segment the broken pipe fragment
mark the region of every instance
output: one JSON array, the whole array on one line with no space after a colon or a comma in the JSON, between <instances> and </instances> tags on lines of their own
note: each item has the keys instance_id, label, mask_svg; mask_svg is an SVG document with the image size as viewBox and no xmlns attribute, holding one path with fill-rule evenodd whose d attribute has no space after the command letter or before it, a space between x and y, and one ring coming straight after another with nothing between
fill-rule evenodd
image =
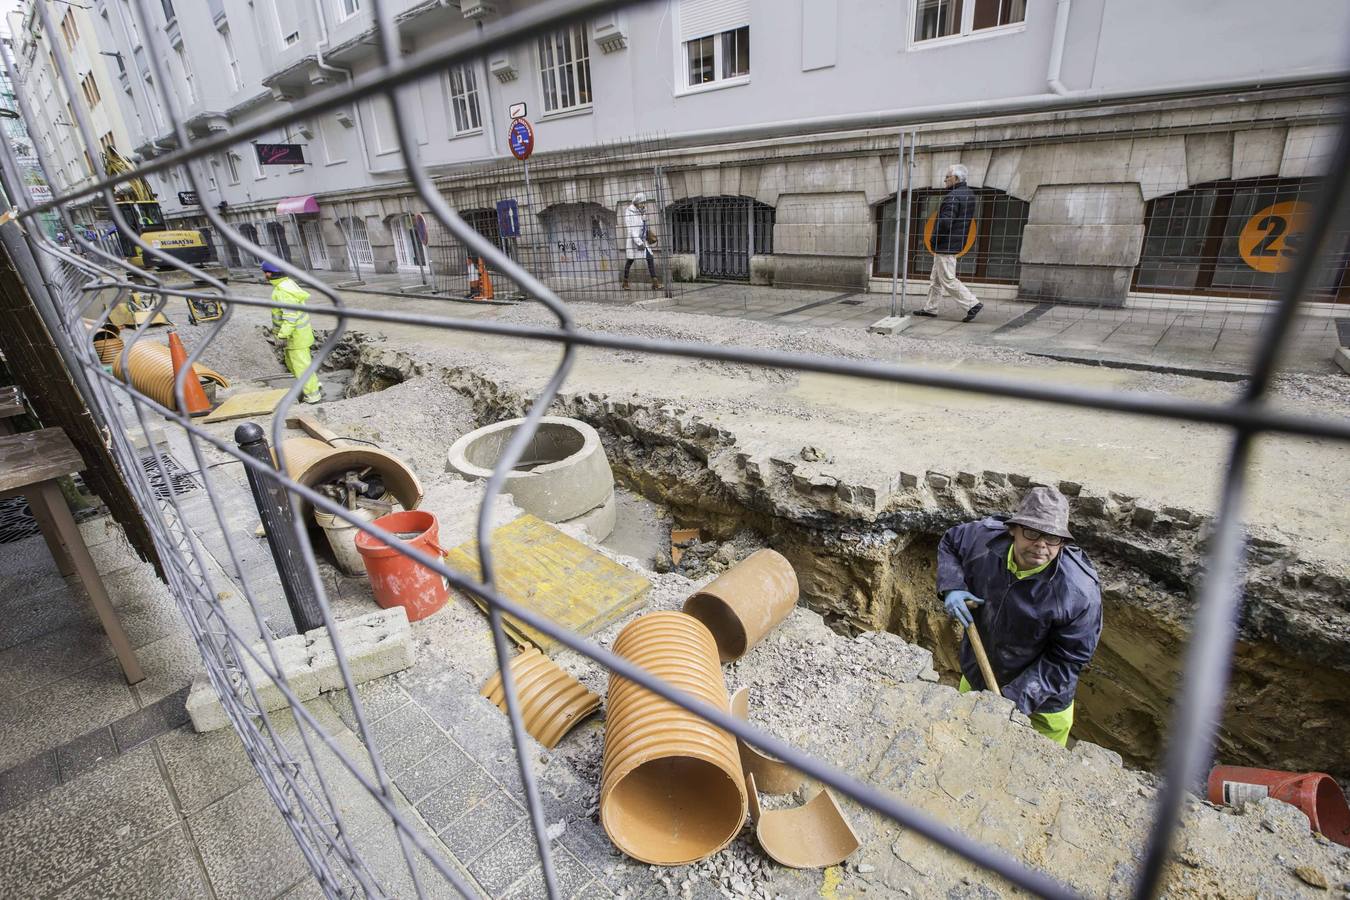
<instances>
[{"instance_id":1,"label":"broken pipe fragment","mask_svg":"<svg viewBox=\"0 0 1350 900\"><path fill-rule=\"evenodd\" d=\"M746 773L754 777L756 783L765 793L776 794L792 793L800 787L804 779L800 772L793 767L756 749L738 738L737 742L742 765ZM742 687L731 697L730 710L732 715L744 721L748 721L749 687Z\"/></svg>"},{"instance_id":2,"label":"broken pipe fragment","mask_svg":"<svg viewBox=\"0 0 1350 900\"><path fill-rule=\"evenodd\" d=\"M599 708L600 698L533 646L528 647L516 655L510 662L523 722L527 732L545 747L551 750L574 727ZM506 705L501 673L497 672L479 692L506 713Z\"/></svg>"},{"instance_id":3,"label":"broken pipe fragment","mask_svg":"<svg viewBox=\"0 0 1350 900\"><path fill-rule=\"evenodd\" d=\"M760 549L684 601L684 612L702 621L714 635L721 661L728 662L739 659L787 616L796 604L799 593L798 582L791 564L780 554L770 549Z\"/></svg>"},{"instance_id":4,"label":"broken pipe fragment","mask_svg":"<svg viewBox=\"0 0 1350 900\"><path fill-rule=\"evenodd\" d=\"M790 809L764 810L760 808L754 775L747 778L751 814L760 845L771 858L783 865L794 868L821 868L839 864L859 848L860 841L835 799L827 790L822 790L804 805Z\"/></svg>"}]
</instances>

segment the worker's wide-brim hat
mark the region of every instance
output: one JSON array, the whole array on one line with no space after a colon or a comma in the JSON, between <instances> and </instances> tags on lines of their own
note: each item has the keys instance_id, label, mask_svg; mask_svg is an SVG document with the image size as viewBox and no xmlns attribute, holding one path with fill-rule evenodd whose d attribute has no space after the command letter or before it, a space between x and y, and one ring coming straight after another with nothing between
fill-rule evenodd
<instances>
[{"instance_id":1,"label":"worker's wide-brim hat","mask_svg":"<svg viewBox=\"0 0 1350 900\"><path fill-rule=\"evenodd\" d=\"M1067 499L1056 489L1049 487L1035 487L1024 498L1016 514L1007 520L1008 525L1016 524L1057 536L1067 540L1073 539L1068 527L1069 512Z\"/></svg>"}]
</instances>

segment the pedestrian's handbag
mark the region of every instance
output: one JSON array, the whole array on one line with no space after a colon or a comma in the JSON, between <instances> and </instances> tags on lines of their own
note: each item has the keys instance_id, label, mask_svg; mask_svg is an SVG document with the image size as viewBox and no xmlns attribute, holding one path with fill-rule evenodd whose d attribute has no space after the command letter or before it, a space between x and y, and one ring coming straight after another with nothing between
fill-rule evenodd
<instances>
[{"instance_id":1,"label":"pedestrian's handbag","mask_svg":"<svg viewBox=\"0 0 1350 900\"><path fill-rule=\"evenodd\" d=\"M658 244L658 237L654 230L649 227L645 229L644 240L649 247L655 248Z\"/></svg>"}]
</instances>

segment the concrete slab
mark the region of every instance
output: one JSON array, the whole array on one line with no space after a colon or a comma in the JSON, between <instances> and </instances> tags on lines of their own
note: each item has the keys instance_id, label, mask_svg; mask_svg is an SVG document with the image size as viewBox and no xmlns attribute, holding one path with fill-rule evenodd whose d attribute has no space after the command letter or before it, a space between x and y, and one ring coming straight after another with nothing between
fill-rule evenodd
<instances>
[{"instance_id":1,"label":"concrete slab","mask_svg":"<svg viewBox=\"0 0 1350 900\"><path fill-rule=\"evenodd\" d=\"M484 799L500 789L498 784L478 765L466 768L440 788L433 792L417 805L418 812L434 831L440 832L453 823Z\"/></svg>"},{"instance_id":2,"label":"concrete slab","mask_svg":"<svg viewBox=\"0 0 1350 900\"><path fill-rule=\"evenodd\" d=\"M912 315L901 315L899 316L888 316L878 320L868 327L867 332L886 335L897 334L907 330L914 325L916 321Z\"/></svg>"},{"instance_id":3,"label":"concrete slab","mask_svg":"<svg viewBox=\"0 0 1350 900\"><path fill-rule=\"evenodd\" d=\"M244 753L240 740L232 729L198 735L190 726L184 726L158 737L156 741L181 807L186 814L197 812L254 778L256 774Z\"/></svg>"},{"instance_id":4,"label":"concrete slab","mask_svg":"<svg viewBox=\"0 0 1350 900\"><path fill-rule=\"evenodd\" d=\"M38 753L117 720L135 711L136 705L116 660L108 660L58 681L18 696L0 697L0 733L5 733L5 740L0 743L0 770L6 769Z\"/></svg>"},{"instance_id":5,"label":"concrete slab","mask_svg":"<svg viewBox=\"0 0 1350 900\"><path fill-rule=\"evenodd\" d=\"M481 799L478 803L470 807L439 832L440 839L465 866L470 865L502 835L526 819L527 815L522 806L503 791L498 790Z\"/></svg>"},{"instance_id":6,"label":"concrete slab","mask_svg":"<svg viewBox=\"0 0 1350 900\"><path fill-rule=\"evenodd\" d=\"M185 631L169 635L137 649L137 655L146 677L135 686L137 694L143 704L151 704L191 684L196 674L202 671L203 664L198 647Z\"/></svg>"},{"instance_id":7,"label":"concrete slab","mask_svg":"<svg viewBox=\"0 0 1350 900\"><path fill-rule=\"evenodd\" d=\"M1336 351L1333 355L1333 362L1343 371L1350 375L1350 348L1342 347L1338 347Z\"/></svg>"},{"instance_id":8,"label":"concrete slab","mask_svg":"<svg viewBox=\"0 0 1350 900\"><path fill-rule=\"evenodd\" d=\"M147 841L176 824L177 817L149 746L119 757L27 803L0 815L0 859L4 859L9 896L46 896L93 873L101 872Z\"/></svg>"},{"instance_id":9,"label":"concrete slab","mask_svg":"<svg viewBox=\"0 0 1350 900\"><path fill-rule=\"evenodd\" d=\"M79 737L59 747L55 750L62 781L70 781L101 763L114 757L120 752L113 731L112 727L103 727Z\"/></svg>"},{"instance_id":10,"label":"concrete slab","mask_svg":"<svg viewBox=\"0 0 1350 900\"><path fill-rule=\"evenodd\" d=\"M413 805L419 803L432 793L474 766L473 760L452 742L447 741L445 746L438 749L394 777L395 785Z\"/></svg>"},{"instance_id":11,"label":"concrete slab","mask_svg":"<svg viewBox=\"0 0 1350 900\"><path fill-rule=\"evenodd\" d=\"M295 884L309 869L293 835L262 784L254 779L187 819L217 897L224 899L251 900L274 896Z\"/></svg>"},{"instance_id":12,"label":"concrete slab","mask_svg":"<svg viewBox=\"0 0 1350 900\"><path fill-rule=\"evenodd\" d=\"M181 826L176 824L111 864L68 887L55 896L55 900L99 900L110 897L133 897L145 900L182 900L186 898L205 898L211 896L205 884L203 873L196 864L192 847Z\"/></svg>"},{"instance_id":13,"label":"concrete slab","mask_svg":"<svg viewBox=\"0 0 1350 900\"><path fill-rule=\"evenodd\" d=\"M0 813L26 803L56 786L60 780L58 757L54 751L48 750L0 772Z\"/></svg>"},{"instance_id":14,"label":"concrete slab","mask_svg":"<svg viewBox=\"0 0 1350 900\"><path fill-rule=\"evenodd\" d=\"M17 696L72 675L79 671L113 657L112 648L96 619L91 616L81 616L72 624L35 636L23 643L0 651L0 684L4 685L7 693Z\"/></svg>"}]
</instances>

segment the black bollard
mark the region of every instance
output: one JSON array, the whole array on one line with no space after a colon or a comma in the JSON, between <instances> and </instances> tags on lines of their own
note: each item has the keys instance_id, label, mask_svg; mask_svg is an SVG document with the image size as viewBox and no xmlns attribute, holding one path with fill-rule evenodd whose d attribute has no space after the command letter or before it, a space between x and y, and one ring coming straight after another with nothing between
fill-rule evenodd
<instances>
[{"instance_id":1,"label":"black bollard","mask_svg":"<svg viewBox=\"0 0 1350 900\"><path fill-rule=\"evenodd\" d=\"M247 477L297 632L302 633L324 626L319 604L305 569L302 555L295 536L289 498L285 488L247 467ZM270 467L275 466L263 429L257 424L249 422L237 426L234 438L241 451Z\"/></svg>"}]
</instances>

